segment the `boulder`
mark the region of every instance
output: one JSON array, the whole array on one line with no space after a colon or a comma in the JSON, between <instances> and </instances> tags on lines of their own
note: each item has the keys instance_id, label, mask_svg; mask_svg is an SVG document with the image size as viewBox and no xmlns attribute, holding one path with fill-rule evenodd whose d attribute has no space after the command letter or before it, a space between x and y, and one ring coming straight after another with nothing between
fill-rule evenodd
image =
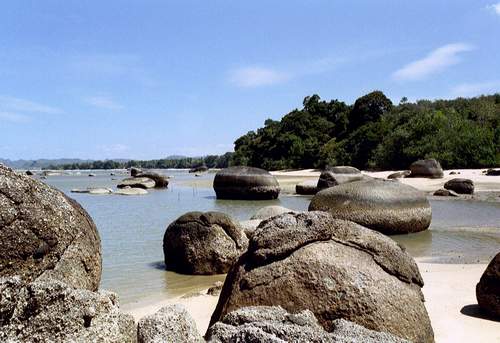
<instances>
[{"instance_id":1,"label":"boulder","mask_svg":"<svg viewBox=\"0 0 500 343\"><path fill-rule=\"evenodd\" d=\"M142 173L142 170L138 168L134 167L131 167L130 170L130 175L133 177L137 176L137 174Z\"/></svg>"},{"instance_id":2,"label":"boulder","mask_svg":"<svg viewBox=\"0 0 500 343\"><path fill-rule=\"evenodd\" d=\"M350 220L371 229L379 231L385 234L397 234L419 232L427 229L431 221L431 207L424 193L412 187L393 180L374 179L366 181L359 181L341 185L323 190L314 196L309 206L309 211L326 211L330 213L336 218Z\"/></svg>"},{"instance_id":3,"label":"boulder","mask_svg":"<svg viewBox=\"0 0 500 343\"><path fill-rule=\"evenodd\" d=\"M500 169L489 169L486 171L486 175L489 176L500 176Z\"/></svg>"},{"instance_id":4,"label":"boulder","mask_svg":"<svg viewBox=\"0 0 500 343\"><path fill-rule=\"evenodd\" d=\"M338 174L328 170L326 170L321 173L318 181L317 186L318 191L328 188L347 183L364 180L371 179L371 177L364 175L360 173L356 174L355 173L347 174Z\"/></svg>"},{"instance_id":5,"label":"boulder","mask_svg":"<svg viewBox=\"0 0 500 343\"><path fill-rule=\"evenodd\" d=\"M274 216L279 215L284 213L295 212L292 210L281 206L271 205L272 206L267 206L260 209L249 219L251 220L255 220L257 219L262 220L270 218Z\"/></svg>"},{"instance_id":6,"label":"boulder","mask_svg":"<svg viewBox=\"0 0 500 343\"><path fill-rule=\"evenodd\" d=\"M156 187L155 186L155 181L147 177L135 177L131 178L127 178L122 180L117 186L119 188L124 188L126 187L147 189Z\"/></svg>"},{"instance_id":7,"label":"boulder","mask_svg":"<svg viewBox=\"0 0 500 343\"><path fill-rule=\"evenodd\" d=\"M238 309L224 316L221 321L216 323L208 329L206 336L207 341L215 343L245 342L278 343L286 342L343 343L361 342L366 343L402 343L407 341L387 333L373 331L351 322L341 319L334 320L331 333L327 332L319 324L313 313L307 309L297 313L290 313L279 306L250 306Z\"/></svg>"},{"instance_id":8,"label":"boulder","mask_svg":"<svg viewBox=\"0 0 500 343\"><path fill-rule=\"evenodd\" d=\"M455 192L459 194L473 194L474 192L474 185L473 181L469 179L459 178L455 178L448 181L444 184L444 188Z\"/></svg>"},{"instance_id":9,"label":"boulder","mask_svg":"<svg viewBox=\"0 0 500 343\"><path fill-rule=\"evenodd\" d=\"M317 181L315 180L306 180L296 185L295 189L297 194L304 195L313 195L317 193L318 192L317 185Z\"/></svg>"},{"instance_id":10,"label":"boulder","mask_svg":"<svg viewBox=\"0 0 500 343\"><path fill-rule=\"evenodd\" d=\"M500 253L498 253L492 260L487 267L476 287L476 297L479 305L486 313L495 318L500 319Z\"/></svg>"},{"instance_id":11,"label":"boulder","mask_svg":"<svg viewBox=\"0 0 500 343\"><path fill-rule=\"evenodd\" d=\"M204 342L204 340L198 331L194 321L183 305L177 304L163 307L154 314L141 318L138 324L137 333L138 343L155 343L166 342L187 343Z\"/></svg>"},{"instance_id":12,"label":"boulder","mask_svg":"<svg viewBox=\"0 0 500 343\"><path fill-rule=\"evenodd\" d=\"M248 239L240 226L233 221L228 215L218 212L188 212L169 225L164 235L163 246L166 268L184 274L219 274L226 273L248 246Z\"/></svg>"},{"instance_id":13,"label":"boulder","mask_svg":"<svg viewBox=\"0 0 500 343\"><path fill-rule=\"evenodd\" d=\"M438 189L432 194L435 196L448 196L457 197L460 195L455 192L451 190L445 189Z\"/></svg>"},{"instance_id":14,"label":"boulder","mask_svg":"<svg viewBox=\"0 0 500 343\"><path fill-rule=\"evenodd\" d=\"M433 178L431 179L439 178L443 178L443 170L440 164L437 160L433 159L428 159L426 160L419 160L411 164L410 167L411 174L408 176L410 177Z\"/></svg>"},{"instance_id":15,"label":"boulder","mask_svg":"<svg viewBox=\"0 0 500 343\"><path fill-rule=\"evenodd\" d=\"M74 342L131 343L136 342L136 330L133 316L120 312L117 297L114 293L104 291L94 292L70 287L63 282L47 279L27 283L16 277L0 278L0 342Z\"/></svg>"},{"instance_id":16,"label":"boulder","mask_svg":"<svg viewBox=\"0 0 500 343\"><path fill-rule=\"evenodd\" d=\"M231 167L220 170L216 175L213 182L213 186L218 199L238 199L257 200L276 199L280 191L280 187L275 177L268 172L262 169L250 167Z\"/></svg>"},{"instance_id":17,"label":"boulder","mask_svg":"<svg viewBox=\"0 0 500 343\"><path fill-rule=\"evenodd\" d=\"M24 173L29 176L35 175L34 174L32 171L28 170Z\"/></svg>"},{"instance_id":18,"label":"boulder","mask_svg":"<svg viewBox=\"0 0 500 343\"><path fill-rule=\"evenodd\" d=\"M354 167L350 166L335 166L331 167L328 167L324 170L330 171L336 174L360 174L361 172L360 170Z\"/></svg>"},{"instance_id":19,"label":"boulder","mask_svg":"<svg viewBox=\"0 0 500 343\"><path fill-rule=\"evenodd\" d=\"M389 175L388 176L387 178L390 179L395 179L409 177L411 175L411 171L407 170L404 171L396 172Z\"/></svg>"},{"instance_id":20,"label":"boulder","mask_svg":"<svg viewBox=\"0 0 500 343\"><path fill-rule=\"evenodd\" d=\"M369 329L389 333L416 342L433 342L433 332L425 307L421 289L423 282L416 263L406 251L390 238L349 221L339 220L324 212L309 212L294 214L284 214L263 222L251 239L248 250L231 269L227 276L216 308L212 316L210 326L221 320L230 312L246 306L281 306L289 312L294 313L308 309L314 313L322 327L329 332L335 331L335 320L341 318L354 322Z\"/></svg>"},{"instance_id":21,"label":"boulder","mask_svg":"<svg viewBox=\"0 0 500 343\"><path fill-rule=\"evenodd\" d=\"M61 192L37 180L25 175L19 174L8 168L0 165L0 277L19 275L27 281L49 278L62 281L73 287L96 290L100 282L101 274L101 248L100 239L95 224L87 213L78 203Z\"/></svg>"},{"instance_id":22,"label":"boulder","mask_svg":"<svg viewBox=\"0 0 500 343\"><path fill-rule=\"evenodd\" d=\"M114 194L119 195L133 196L134 195L144 195L148 194L148 191L144 189L140 188L133 188L129 186L126 186L126 187L119 189L118 190L114 192Z\"/></svg>"},{"instance_id":23,"label":"boulder","mask_svg":"<svg viewBox=\"0 0 500 343\"><path fill-rule=\"evenodd\" d=\"M244 232L247 237L250 238L253 234L259 225L262 221L261 219L250 219L252 220L240 221L240 226Z\"/></svg>"},{"instance_id":24,"label":"boulder","mask_svg":"<svg viewBox=\"0 0 500 343\"><path fill-rule=\"evenodd\" d=\"M82 189L71 189L71 192L74 193L83 193L92 194L96 195L109 194L113 193L113 190L109 188L98 188L88 187L90 188Z\"/></svg>"},{"instance_id":25,"label":"boulder","mask_svg":"<svg viewBox=\"0 0 500 343\"><path fill-rule=\"evenodd\" d=\"M148 178L154 181L154 187L157 188L164 188L168 187L169 182L168 177L165 176L155 172L149 171L147 172L142 172L137 174L135 178Z\"/></svg>"}]
</instances>

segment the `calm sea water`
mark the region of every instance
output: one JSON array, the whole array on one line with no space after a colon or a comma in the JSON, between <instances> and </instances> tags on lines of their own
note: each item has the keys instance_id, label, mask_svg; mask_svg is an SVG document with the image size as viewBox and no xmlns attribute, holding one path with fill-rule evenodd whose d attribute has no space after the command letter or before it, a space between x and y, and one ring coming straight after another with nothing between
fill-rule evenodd
<instances>
[{"instance_id":1,"label":"calm sea water","mask_svg":"<svg viewBox=\"0 0 500 343\"><path fill-rule=\"evenodd\" d=\"M165 271L163 261L162 239L167 226L178 217L188 211L222 211L240 220L249 219L259 208L269 205L279 205L297 210L306 210L310 201L309 197L281 195L277 201L240 201L216 200L214 191L208 186L214 175L209 173L199 177L177 170L165 170L161 172L172 177L168 190L150 190L148 195L140 196L96 195L69 193L72 188L101 187L115 187L118 182L128 175L124 173L111 176L109 171L91 171L97 176L88 178L88 172L83 172L79 175L50 176L44 181L68 194L79 202L91 215L99 229L103 253L103 270L101 287L118 292L122 305L162 298L177 296L208 287L218 280L223 280L224 276L191 276ZM488 262L500 249L500 203L457 201L441 201L431 201L433 212L431 230L421 233L392 237L404 245L414 257L426 257L430 262L453 263L463 263ZM189 184L195 180L204 187L199 187Z\"/></svg>"}]
</instances>

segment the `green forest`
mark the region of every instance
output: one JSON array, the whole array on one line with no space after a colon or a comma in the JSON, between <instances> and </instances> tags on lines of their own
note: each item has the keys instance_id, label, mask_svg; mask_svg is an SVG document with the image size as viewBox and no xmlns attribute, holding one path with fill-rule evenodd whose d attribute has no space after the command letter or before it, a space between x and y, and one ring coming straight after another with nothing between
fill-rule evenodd
<instances>
[{"instance_id":1,"label":"green forest","mask_svg":"<svg viewBox=\"0 0 500 343\"><path fill-rule=\"evenodd\" d=\"M265 121L264 126L256 131L251 131L235 140L235 152L231 160L231 165L248 165L270 170L305 168L320 168L337 165L351 165L361 169L379 170L384 169L406 169L415 160L426 158L434 158L441 162L443 168L474 168L498 166L500 162L500 94L470 98L459 98L452 100L420 100L412 104L404 97L396 106L381 91L374 91L357 99L352 106L338 100L322 101L318 95L307 96L304 100L302 109L296 109L285 115L278 121L269 119Z\"/></svg>"}]
</instances>

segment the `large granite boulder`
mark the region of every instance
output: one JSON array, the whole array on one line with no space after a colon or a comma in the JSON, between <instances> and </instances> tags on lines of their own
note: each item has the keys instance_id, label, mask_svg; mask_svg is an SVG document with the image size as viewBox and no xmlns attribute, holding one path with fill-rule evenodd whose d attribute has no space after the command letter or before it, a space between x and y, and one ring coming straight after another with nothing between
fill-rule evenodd
<instances>
[{"instance_id":1,"label":"large granite boulder","mask_svg":"<svg viewBox=\"0 0 500 343\"><path fill-rule=\"evenodd\" d=\"M314 196L309 206L309 211L326 211L330 213L336 218L349 220L374 230L387 234L397 234L417 232L425 230L429 227L432 215L430 205L424 193L412 187L393 180L373 179L366 181L352 182L323 190Z\"/></svg>"},{"instance_id":2,"label":"large granite boulder","mask_svg":"<svg viewBox=\"0 0 500 343\"><path fill-rule=\"evenodd\" d=\"M308 309L313 312L322 326L329 332L334 331L335 319L343 318L373 330L387 332L414 342L433 342L433 332L425 307L421 289L423 282L415 261L393 239L349 221L335 219L329 214L322 211L293 214L284 214L262 222L250 241L248 250L231 269L227 276L219 301L211 319L211 325L223 319L225 315L241 307L262 305L269 306L279 305L289 312L296 312Z\"/></svg>"},{"instance_id":3,"label":"large granite boulder","mask_svg":"<svg viewBox=\"0 0 500 343\"><path fill-rule=\"evenodd\" d=\"M149 171L145 172L143 172L136 174L136 178L146 178L150 179L154 181L154 187L157 188L164 188L168 187L169 182L168 177L165 176L155 172Z\"/></svg>"},{"instance_id":4,"label":"large granite boulder","mask_svg":"<svg viewBox=\"0 0 500 343\"><path fill-rule=\"evenodd\" d=\"M226 273L248 246L248 240L241 227L225 214L217 212L188 212L169 225L164 235L163 246L166 268L171 270L186 274L217 274Z\"/></svg>"},{"instance_id":5,"label":"large granite boulder","mask_svg":"<svg viewBox=\"0 0 500 343\"><path fill-rule=\"evenodd\" d=\"M159 343L164 342L187 343L205 342L198 330L194 321L183 305L176 304L163 307L154 314L141 318L138 324L137 333L138 343Z\"/></svg>"},{"instance_id":6,"label":"large granite boulder","mask_svg":"<svg viewBox=\"0 0 500 343\"><path fill-rule=\"evenodd\" d=\"M500 319L500 253L498 253L492 260L487 267L476 287L476 296L479 306L486 312L493 317Z\"/></svg>"},{"instance_id":7,"label":"large granite boulder","mask_svg":"<svg viewBox=\"0 0 500 343\"><path fill-rule=\"evenodd\" d=\"M285 213L293 212L295 211L281 206L271 205L272 206L267 206L260 209L249 219L251 220L255 220L257 219L262 220L270 218L274 216L279 215Z\"/></svg>"},{"instance_id":8,"label":"large granite boulder","mask_svg":"<svg viewBox=\"0 0 500 343\"><path fill-rule=\"evenodd\" d=\"M221 321L216 323L208 329L206 336L207 342L220 343L243 342L276 343L290 342L333 343L352 343L356 342L371 343L402 343L407 341L387 333L373 331L351 322L341 319L333 320L332 332L327 332L319 324L313 313L307 309L297 313L290 313L279 306L251 306L238 309L224 316Z\"/></svg>"},{"instance_id":9,"label":"large granite boulder","mask_svg":"<svg viewBox=\"0 0 500 343\"><path fill-rule=\"evenodd\" d=\"M35 179L15 172L0 164L0 276L11 276L18 275L29 281L48 278L62 281L74 287L96 290L100 282L101 274L101 248L100 239L95 225L85 210L74 200L68 197L61 192Z\"/></svg>"},{"instance_id":10,"label":"large granite boulder","mask_svg":"<svg viewBox=\"0 0 500 343\"><path fill-rule=\"evenodd\" d=\"M444 188L455 192L459 194L473 194L474 192L474 185L473 181L469 179L459 178L455 178L448 181L444 184Z\"/></svg>"},{"instance_id":11,"label":"large granite boulder","mask_svg":"<svg viewBox=\"0 0 500 343\"><path fill-rule=\"evenodd\" d=\"M155 181L147 177L133 177L131 178L126 178L121 181L117 186L117 188L123 188L127 187L136 188L148 189L156 187L155 186Z\"/></svg>"},{"instance_id":12,"label":"large granite boulder","mask_svg":"<svg viewBox=\"0 0 500 343\"><path fill-rule=\"evenodd\" d=\"M340 174L329 170L326 170L321 173L318 181L317 186L318 191L321 190L332 187L347 183L364 180L370 179L372 178L363 174L359 173Z\"/></svg>"},{"instance_id":13,"label":"large granite boulder","mask_svg":"<svg viewBox=\"0 0 500 343\"><path fill-rule=\"evenodd\" d=\"M68 342L83 343L90 342L113 343L129 343L136 342L136 330L133 317L120 312L117 297L114 293L103 291L96 292L80 289L75 289L59 281L47 279L27 283L16 277L0 278L0 342Z\"/></svg>"},{"instance_id":14,"label":"large granite boulder","mask_svg":"<svg viewBox=\"0 0 500 343\"><path fill-rule=\"evenodd\" d=\"M307 180L297 184L295 188L296 194L305 195L313 195L317 193L318 191L317 185L317 181L313 180Z\"/></svg>"},{"instance_id":15,"label":"large granite boulder","mask_svg":"<svg viewBox=\"0 0 500 343\"><path fill-rule=\"evenodd\" d=\"M437 160L433 159L428 159L426 160L419 160L415 162L410 165L410 169L411 173L408 177L413 177L430 178L434 179L443 177L443 170L440 164Z\"/></svg>"},{"instance_id":16,"label":"large granite boulder","mask_svg":"<svg viewBox=\"0 0 500 343\"><path fill-rule=\"evenodd\" d=\"M231 167L220 170L215 176L213 183L213 187L216 193L218 199L242 199L255 200L276 199L280 192L280 187L275 177L268 172L262 169L250 167Z\"/></svg>"}]
</instances>

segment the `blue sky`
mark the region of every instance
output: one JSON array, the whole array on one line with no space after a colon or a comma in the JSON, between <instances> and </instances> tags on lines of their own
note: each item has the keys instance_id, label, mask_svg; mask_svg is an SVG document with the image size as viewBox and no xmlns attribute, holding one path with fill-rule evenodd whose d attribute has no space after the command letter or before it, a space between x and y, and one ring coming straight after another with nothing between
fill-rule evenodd
<instances>
[{"instance_id":1,"label":"blue sky","mask_svg":"<svg viewBox=\"0 0 500 343\"><path fill-rule=\"evenodd\" d=\"M412 100L423 98L452 98L500 91L500 4L499 0L407 1L398 0L364 1L188 1L124 1L21 0L0 2L0 158L50 158L71 157L101 159L106 158L160 158L172 154L201 155L232 150L234 140L241 135L262 125L266 118L277 119L289 111L300 106L304 97L316 93L324 99L338 99L351 103L358 97L374 89L380 89L396 102L405 96Z\"/></svg>"}]
</instances>

